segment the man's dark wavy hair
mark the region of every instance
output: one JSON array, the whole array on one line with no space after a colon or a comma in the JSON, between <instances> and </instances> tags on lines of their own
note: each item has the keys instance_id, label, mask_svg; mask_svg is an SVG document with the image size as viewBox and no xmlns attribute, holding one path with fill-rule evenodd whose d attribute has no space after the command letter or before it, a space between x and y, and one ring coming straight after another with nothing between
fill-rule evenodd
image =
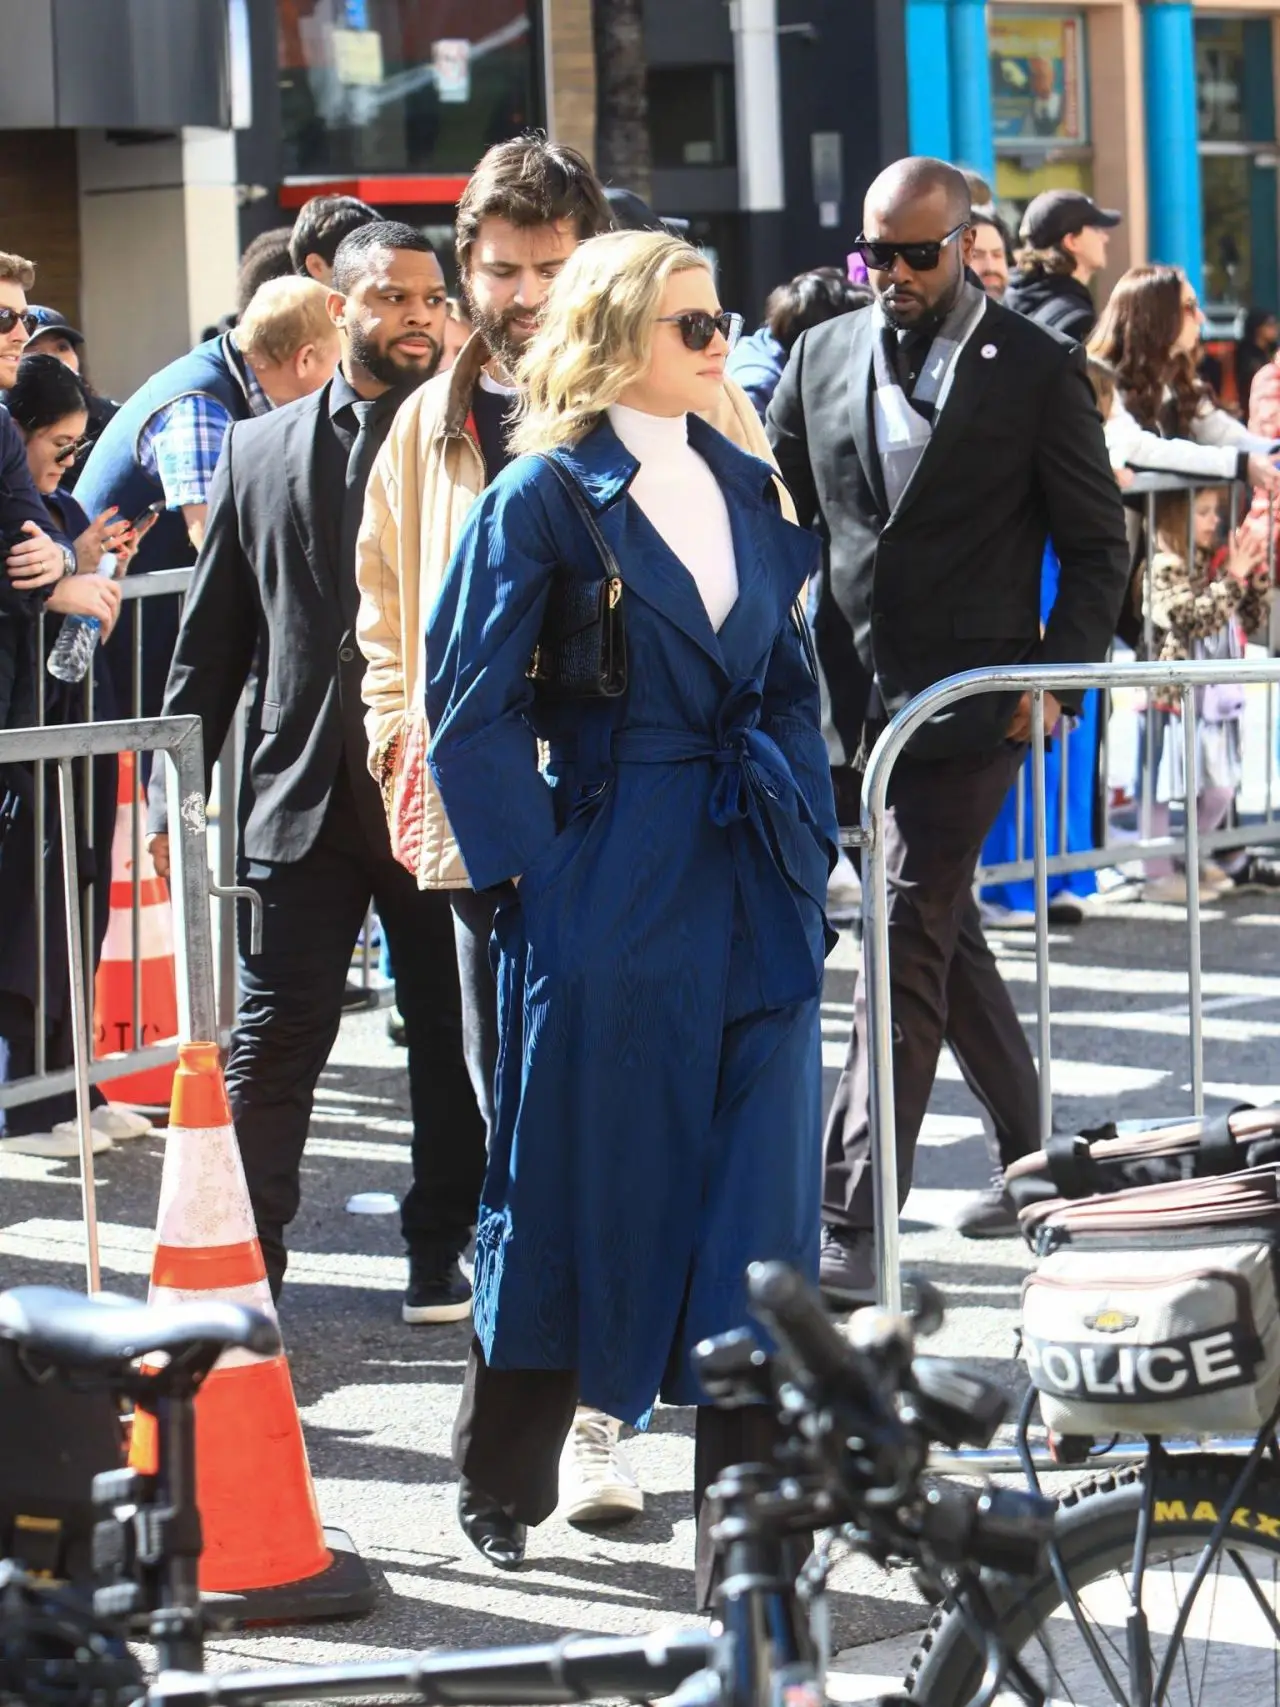
<instances>
[{"instance_id":1,"label":"man's dark wavy hair","mask_svg":"<svg viewBox=\"0 0 1280 1707\"><path fill-rule=\"evenodd\" d=\"M586 159L571 147L554 143L541 134L527 134L491 147L480 160L458 204L455 221L456 252L459 270L464 277L470 272L470 253L484 218L499 217L522 229L570 220L580 241L611 230L613 221L603 188Z\"/></svg>"}]
</instances>

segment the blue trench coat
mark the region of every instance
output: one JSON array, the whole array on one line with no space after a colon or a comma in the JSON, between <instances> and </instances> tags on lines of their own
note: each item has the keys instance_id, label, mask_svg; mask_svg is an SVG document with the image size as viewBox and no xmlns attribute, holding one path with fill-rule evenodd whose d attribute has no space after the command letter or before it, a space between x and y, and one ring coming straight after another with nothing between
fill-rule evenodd
<instances>
[{"instance_id":1,"label":"blue trench coat","mask_svg":"<svg viewBox=\"0 0 1280 1707\"><path fill-rule=\"evenodd\" d=\"M495 922L500 1028L496 1129L477 1230L475 1328L491 1368L578 1370L582 1402L642 1424L659 1392L671 1403L703 1402L687 1356L700 1338L747 1322L743 1270L753 1258L783 1258L816 1277L821 1163L820 982L830 938L822 909L837 833L817 692L789 607L816 563L817 541L781 518L770 470L693 417L689 440L716 474L728 502L741 591L717 635L691 576L626 492L638 466L605 421L559 458L582 486L622 570L629 688L619 700L551 704L535 694L527 674L555 569L598 579L602 571L584 526L553 472L535 457L515 461L472 509L427 630L430 765L475 889L522 880ZM549 743L549 769L538 771L537 738Z\"/></svg>"}]
</instances>

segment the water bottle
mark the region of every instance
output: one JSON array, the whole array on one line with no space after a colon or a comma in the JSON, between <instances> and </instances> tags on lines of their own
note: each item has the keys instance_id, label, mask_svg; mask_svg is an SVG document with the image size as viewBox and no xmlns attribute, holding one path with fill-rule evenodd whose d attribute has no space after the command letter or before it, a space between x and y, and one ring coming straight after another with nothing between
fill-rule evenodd
<instances>
[{"instance_id":1,"label":"water bottle","mask_svg":"<svg viewBox=\"0 0 1280 1707\"><path fill-rule=\"evenodd\" d=\"M97 618L75 615L67 615L62 618L61 626L47 663L48 674L65 683L75 683L83 680L90 669L95 648L100 638L101 624ZM114 571L115 555L105 552L95 573L110 577Z\"/></svg>"}]
</instances>

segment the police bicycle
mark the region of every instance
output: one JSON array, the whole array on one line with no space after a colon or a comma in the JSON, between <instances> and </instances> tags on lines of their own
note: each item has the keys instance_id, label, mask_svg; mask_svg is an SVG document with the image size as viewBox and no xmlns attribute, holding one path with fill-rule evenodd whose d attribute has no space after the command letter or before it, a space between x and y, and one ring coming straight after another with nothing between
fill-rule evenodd
<instances>
[{"instance_id":1,"label":"police bicycle","mask_svg":"<svg viewBox=\"0 0 1280 1707\"><path fill-rule=\"evenodd\" d=\"M908 1668L910 1698L933 1707L964 1707L987 1674L992 1637L1009 1661L1002 1684L991 1696L992 1707L1077 1703L1082 1707L1280 1707L1280 1410L1278 1405L1252 1442L1218 1441L1187 1449L1150 1436L1139 1462L1093 1472L1059 1497L1054 1530L1039 1571L1017 1585L985 1578L987 1619L980 1629L964 1603L944 1602ZM1016 1447L1028 1488L1040 1489L1028 1435L1038 1394L1029 1387L1017 1420ZM1092 1441L1069 1439L1055 1444L1063 1465L1106 1464L1107 1448L1095 1458Z\"/></svg>"},{"instance_id":2,"label":"police bicycle","mask_svg":"<svg viewBox=\"0 0 1280 1707\"><path fill-rule=\"evenodd\" d=\"M221 1353L236 1346L267 1356L279 1348L277 1330L265 1317L231 1305L148 1307L29 1287L0 1296L0 1332L26 1359L79 1381L98 1379L156 1416L159 1447L157 1474L109 1471L94 1481L102 1516L94 1541L98 1587L91 1603L31 1580L9 1564L0 1591L0 1699L41 1707L244 1707L257 1703L373 1697L505 1707L598 1699L645 1701L671 1695L675 1707L819 1707L824 1700L825 1590L830 1551L822 1545L796 1577L788 1562L796 1536L835 1530L880 1563L909 1563L932 1599L947 1596L981 1651L981 1664L965 1700L986 1707L1009 1675L1009 1661L988 1629L993 1588L1036 1573L1053 1523L1053 1504L1033 1493L929 1478L930 1449L988 1445L1007 1410L1003 1390L956 1363L914 1355L915 1333L942 1320L937 1294L920 1284L913 1318L864 1312L856 1344L836 1333L811 1290L783 1264L763 1264L748 1273L752 1311L772 1337L769 1351L746 1329L704 1343L696 1352L700 1378L718 1404L772 1404L785 1426L780 1462L730 1467L713 1489L721 1583L713 1628L620 1639L574 1636L539 1646L425 1653L399 1661L212 1675L202 1672L206 1623L197 1584L201 1532L195 1501L193 1400ZM143 1637L157 1649L159 1673L148 1687L125 1642Z\"/></svg>"}]
</instances>

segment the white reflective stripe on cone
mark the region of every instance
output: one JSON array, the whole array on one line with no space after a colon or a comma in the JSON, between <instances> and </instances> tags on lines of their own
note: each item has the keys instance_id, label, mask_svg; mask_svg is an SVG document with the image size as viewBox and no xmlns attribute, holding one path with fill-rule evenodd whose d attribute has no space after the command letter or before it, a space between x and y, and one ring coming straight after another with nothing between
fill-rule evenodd
<instances>
[{"instance_id":1,"label":"white reflective stripe on cone","mask_svg":"<svg viewBox=\"0 0 1280 1707\"><path fill-rule=\"evenodd\" d=\"M171 903L167 901L141 905L139 912L140 961L170 958L174 953ZM133 921L131 909L122 910L112 907L100 960L130 962L133 958Z\"/></svg>"},{"instance_id":2,"label":"white reflective stripe on cone","mask_svg":"<svg viewBox=\"0 0 1280 1707\"><path fill-rule=\"evenodd\" d=\"M194 1129L169 1126L166 1137L166 1155L157 1220L157 1244L181 1248L203 1248L240 1244L257 1238L234 1127L227 1125Z\"/></svg>"},{"instance_id":3,"label":"white reflective stripe on cone","mask_svg":"<svg viewBox=\"0 0 1280 1707\"><path fill-rule=\"evenodd\" d=\"M211 1300L256 1309L276 1322L277 1318L268 1282L263 1279L244 1286L218 1289L217 1292L151 1285L148 1302L153 1305L186 1304L207 1305ZM272 1360L234 1346L224 1352L215 1366L218 1371Z\"/></svg>"}]
</instances>

